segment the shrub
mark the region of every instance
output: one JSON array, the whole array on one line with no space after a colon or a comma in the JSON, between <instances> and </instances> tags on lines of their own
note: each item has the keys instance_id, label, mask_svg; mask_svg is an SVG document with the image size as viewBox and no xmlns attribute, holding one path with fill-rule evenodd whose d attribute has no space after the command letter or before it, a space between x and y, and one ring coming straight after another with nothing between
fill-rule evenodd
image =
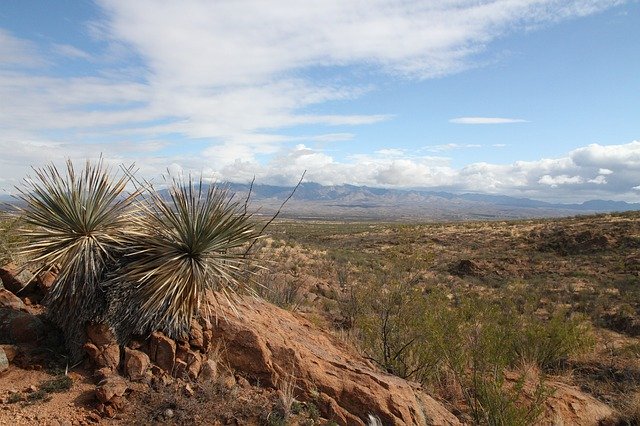
<instances>
[{"instance_id":1,"label":"shrub","mask_svg":"<svg viewBox=\"0 0 640 426\"><path fill-rule=\"evenodd\" d=\"M205 185L201 179L195 183L190 177L187 183L174 179L166 197L152 189L146 191L140 205L140 213L131 218L130 229L124 240L127 251L107 285L111 302L109 322L113 324L121 341L125 341L133 334L145 334L155 330L160 330L175 338L183 338L188 331L191 321L203 303L206 290L217 290L228 300L233 292L240 284L237 279L246 256L242 246L258 238L259 234L243 204L231 201L227 192L214 185Z\"/></svg>"},{"instance_id":2,"label":"shrub","mask_svg":"<svg viewBox=\"0 0 640 426\"><path fill-rule=\"evenodd\" d=\"M84 341L84 325L98 316L105 305L101 284L108 266L114 263L123 244L124 231L130 221L129 208L136 194L122 196L129 179L130 168L119 178L100 160L96 163L86 162L84 169L77 173L71 161L67 162L66 173L59 171L54 164L41 169L34 169L35 177L26 179L19 197L25 205L21 210L23 225L20 230L26 241L21 252L31 259L31 263L42 269L55 267L59 268L58 278L51 288L45 301L50 318L63 330L68 348L75 359L82 355L81 346Z\"/></svg>"}]
</instances>

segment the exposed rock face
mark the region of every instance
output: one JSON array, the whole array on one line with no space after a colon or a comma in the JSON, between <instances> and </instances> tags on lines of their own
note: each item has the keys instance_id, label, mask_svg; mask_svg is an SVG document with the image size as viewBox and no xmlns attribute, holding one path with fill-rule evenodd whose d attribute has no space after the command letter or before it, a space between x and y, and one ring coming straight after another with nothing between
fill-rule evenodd
<instances>
[{"instance_id":1,"label":"exposed rock face","mask_svg":"<svg viewBox=\"0 0 640 426\"><path fill-rule=\"evenodd\" d=\"M593 426L601 425L601 421L614 417L614 413L612 409L603 403L571 386L557 382L549 382L548 384L554 391L545 404L545 412L540 424L553 424L570 425Z\"/></svg>"},{"instance_id":2,"label":"exposed rock face","mask_svg":"<svg viewBox=\"0 0 640 426\"><path fill-rule=\"evenodd\" d=\"M364 425L370 414L378 416L384 425L451 425L460 424L457 418L417 386L399 378L380 372L365 360L335 338L317 329L305 319L264 302L244 297L236 306L239 316L226 306L220 306L224 314L214 326L214 337L226 342L226 362L235 369L260 382L274 387L293 375L296 381L299 397L317 401L324 414L342 425Z\"/></svg>"}]
</instances>

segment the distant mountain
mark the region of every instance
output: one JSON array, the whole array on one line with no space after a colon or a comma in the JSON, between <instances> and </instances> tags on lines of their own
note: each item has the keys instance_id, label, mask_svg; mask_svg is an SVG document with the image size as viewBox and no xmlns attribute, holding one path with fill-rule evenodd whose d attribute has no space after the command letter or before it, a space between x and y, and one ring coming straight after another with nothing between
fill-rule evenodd
<instances>
[{"instance_id":1,"label":"distant mountain","mask_svg":"<svg viewBox=\"0 0 640 426\"><path fill-rule=\"evenodd\" d=\"M349 185L325 186L315 183L302 183L281 211L281 217L326 220L461 220L488 219L514 219L569 216L573 215L640 210L640 203L628 203L620 201L593 200L578 204L561 204L508 196L471 193L458 194L440 191L388 189ZM287 197L291 195L293 187L267 185L254 185L251 190L250 205L260 215L273 215ZM235 194L236 200L244 201L249 191L249 184L225 183L230 191ZM15 199L6 195L0 195L0 210L3 203L16 203Z\"/></svg>"},{"instance_id":2,"label":"distant mountain","mask_svg":"<svg viewBox=\"0 0 640 426\"><path fill-rule=\"evenodd\" d=\"M629 203L618 201L594 200L578 204L561 204L508 196L471 193L456 194L442 191L388 189L349 185L325 186L315 183L302 183L281 213L285 216L292 217L350 219L418 220L422 219L449 220L531 218L536 217L556 217L583 214L640 210L640 203ZM283 200L291 194L293 187L263 185L253 185L251 197L253 206L263 206L261 211L265 214L274 212ZM246 197L250 185L229 183L229 189L242 197Z\"/></svg>"}]
</instances>

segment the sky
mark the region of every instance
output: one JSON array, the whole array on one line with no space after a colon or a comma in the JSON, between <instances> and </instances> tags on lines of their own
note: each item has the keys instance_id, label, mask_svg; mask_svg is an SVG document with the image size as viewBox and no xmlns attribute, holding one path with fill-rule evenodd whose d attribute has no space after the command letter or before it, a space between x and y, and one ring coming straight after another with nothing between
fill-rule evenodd
<instances>
[{"instance_id":1,"label":"sky","mask_svg":"<svg viewBox=\"0 0 640 426\"><path fill-rule=\"evenodd\" d=\"M0 10L0 194L12 193L33 167L103 157L114 166L135 163L142 178L160 179L161 175L193 173L217 181L249 182L254 176L258 184L294 185L306 169L305 180L328 185L352 184L375 187L412 188L508 195L557 202L580 202L594 198L640 202L640 2L636 0L230 0L96 0L2 0Z\"/></svg>"}]
</instances>

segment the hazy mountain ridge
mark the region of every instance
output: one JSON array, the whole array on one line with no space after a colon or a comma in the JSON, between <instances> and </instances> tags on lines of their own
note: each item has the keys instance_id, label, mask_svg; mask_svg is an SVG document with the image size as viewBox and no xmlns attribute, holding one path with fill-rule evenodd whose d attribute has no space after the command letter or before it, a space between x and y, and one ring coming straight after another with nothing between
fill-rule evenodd
<instances>
[{"instance_id":1,"label":"hazy mountain ridge","mask_svg":"<svg viewBox=\"0 0 640 426\"><path fill-rule=\"evenodd\" d=\"M509 196L472 193L456 194L442 191L390 189L348 185L326 186L315 183L304 183L299 186L291 199L283 210L284 215L294 217L311 216L321 218L419 219L445 219L460 220L478 218L506 218L551 217L565 216L577 214L640 210L640 203L629 203L620 201L592 200L579 204L562 204ZM251 190L252 205L263 206L264 213L272 210L292 193L293 187L266 185L254 185ZM247 184L227 183L229 189L240 197L247 195L249 188Z\"/></svg>"},{"instance_id":2,"label":"hazy mountain ridge","mask_svg":"<svg viewBox=\"0 0 640 426\"><path fill-rule=\"evenodd\" d=\"M640 203L629 203L622 201L592 200L577 204L552 203L525 198L475 193L455 193L415 189L391 189L349 185L326 186L311 182L301 184L281 212L283 217L325 219L417 220L422 219L445 220L494 219L513 219L535 217L559 217L579 214L617 212L640 210ZM293 187L259 184L255 184L251 189L251 206L261 214L273 214L293 191ZM249 192L250 184L224 183L235 196L235 200L244 200ZM0 203L16 203L15 199L8 195L0 195Z\"/></svg>"}]
</instances>

